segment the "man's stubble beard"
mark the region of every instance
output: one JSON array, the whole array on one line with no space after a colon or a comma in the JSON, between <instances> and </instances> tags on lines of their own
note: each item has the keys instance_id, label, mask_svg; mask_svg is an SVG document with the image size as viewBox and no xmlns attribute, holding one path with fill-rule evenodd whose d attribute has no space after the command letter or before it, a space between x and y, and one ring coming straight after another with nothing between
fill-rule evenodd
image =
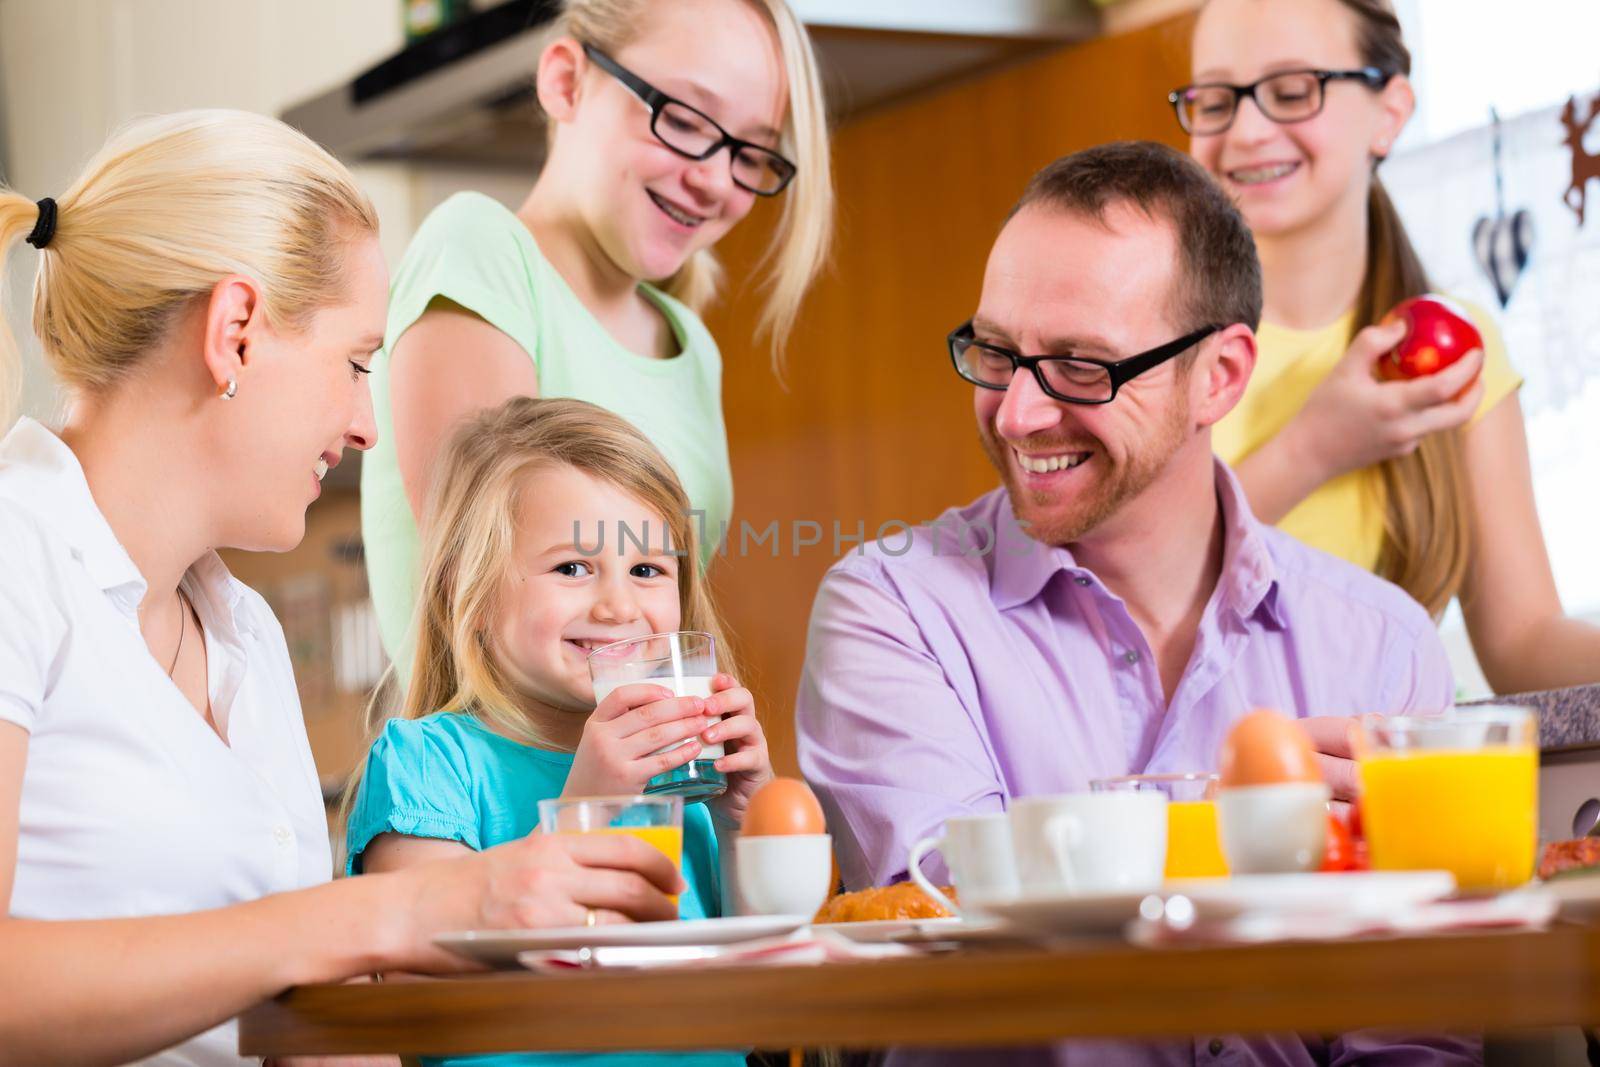
<instances>
[{"instance_id":1,"label":"man's stubble beard","mask_svg":"<svg viewBox=\"0 0 1600 1067\"><path fill-rule=\"evenodd\" d=\"M1066 546L1080 540L1118 512L1127 503L1141 494L1160 476L1184 442L1191 425L1187 391L1180 391L1180 397L1158 428L1156 436L1111 472L1096 478L1088 492L1078 496L1066 511L1059 509L1056 494L1026 491L1020 486L1012 460L1012 446L999 436L991 423L979 433L985 452L1000 474L1011 501L1013 515L1033 539L1051 546ZM1096 447L1088 464L1110 464L1103 448Z\"/></svg>"}]
</instances>

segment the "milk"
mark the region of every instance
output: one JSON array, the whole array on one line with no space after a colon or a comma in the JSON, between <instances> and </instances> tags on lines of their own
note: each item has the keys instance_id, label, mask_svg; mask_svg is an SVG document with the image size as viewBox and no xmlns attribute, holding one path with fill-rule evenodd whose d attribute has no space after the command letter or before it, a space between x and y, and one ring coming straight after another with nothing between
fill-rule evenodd
<instances>
[{"instance_id":1,"label":"milk","mask_svg":"<svg viewBox=\"0 0 1600 1067\"><path fill-rule=\"evenodd\" d=\"M595 683L594 688L596 705L600 703L616 689L624 685L645 684L658 685L673 691L676 696L709 698L712 694L713 675L680 675L675 678L671 676L652 677L621 682ZM697 759L714 760L724 756L724 747L722 743L706 744L702 743L702 753ZM688 739L660 748L655 754L670 751L686 743Z\"/></svg>"}]
</instances>

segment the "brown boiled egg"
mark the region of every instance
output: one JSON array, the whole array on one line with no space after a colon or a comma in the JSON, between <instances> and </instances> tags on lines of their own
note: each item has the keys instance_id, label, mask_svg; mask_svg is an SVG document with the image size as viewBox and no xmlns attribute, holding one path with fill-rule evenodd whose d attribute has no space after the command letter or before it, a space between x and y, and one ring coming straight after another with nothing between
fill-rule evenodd
<instances>
[{"instance_id":1,"label":"brown boiled egg","mask_svg":"<svg viewBox=\"0 0 1600 1067\"><path fill-rule=\"evenodd\" d=\"M1292 782L1318 782L1322 780L1316 756L1308 735L1292 720L1274 711L1259 709L1244 716L1233 725L1223 743L1220 760L1220 788L1230 788Z\"/></svg>"},{"instance_id":2,"label":"brown boiled egg","mask_svg":"<svg viewBox=\"0 0 1600 1067\"><path fill-rule=\"evenodd\" d=\"M771 780L758 789L751 799L744 818L742 834L747 837L825 834L826 830L824 815L818 800L803 780L779 777Z\"/></svg>"}]
</instances>

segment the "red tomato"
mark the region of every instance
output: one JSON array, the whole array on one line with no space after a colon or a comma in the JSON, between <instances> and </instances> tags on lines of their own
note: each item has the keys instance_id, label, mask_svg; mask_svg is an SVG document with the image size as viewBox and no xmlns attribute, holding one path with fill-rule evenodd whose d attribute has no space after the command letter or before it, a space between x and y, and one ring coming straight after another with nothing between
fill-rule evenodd
<instances>
[{"instance_id":1,"label":"red tomato","mask_svg":"<svg viewBox=\"0 0 1600 1067\"><path fill-rule=\"evenodd\" d=\"M1364 832L1360 799L1358 798L1350 802L1348 826L1351 836L1358 841L1364 841Z\"/></svg>"},{"instance_id":2,"label":"red tomato","mask_svg":"<svg viewBox=\"0 0 1600 1067\"><path fill-rule=\"evenodd\" d=\"M1330 811L1327 815L1327 833L1324 859L1320 870L1326 872L1336 872L1354 869L1353 864L1355 850L1352 836L1349 829L1341 819Z\"/></svg>"},{"instance_id":3,"label":"red tomato","mask_svg":"<svg viewBox=\"0 0 1600 1067\"><path fill-rule=\"evenodd\" d=\"M1381 358L1377 365L1378 376L1385 380L1413 379L1434 373L1454 363L1472 350L1483 346L1482 337L1464 310L1447 299L1434 295L1425 295L1404 300L1383 318L1385 324L1398 320L1407 323L1406 335L1396 348Z\"/></svg>"}]
</instances>

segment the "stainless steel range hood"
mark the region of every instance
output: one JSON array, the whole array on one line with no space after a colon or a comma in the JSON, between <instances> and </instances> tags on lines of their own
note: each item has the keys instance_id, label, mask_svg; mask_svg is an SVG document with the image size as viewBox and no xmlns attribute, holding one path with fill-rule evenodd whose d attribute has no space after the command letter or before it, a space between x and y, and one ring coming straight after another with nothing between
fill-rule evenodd
<instances>
[{"instance_id":1,"label":"stainless steel range hood","mask_svg":"<svg viewBox=\"0 0 1600 1067\"><path fill-rule=\"evenodd\" d=\"M531 79L540 46L559 7L559 0L506 0L403 50L343 85L290 108L281 116L346 160L385 159L524 169L539 164L543 153L542 115L533 97ZM1095 33L1100 25L1092 4L1082 0L794 0L816 44L836 119L847 119L921 92Z\"/></svg>"}]
</instances>

